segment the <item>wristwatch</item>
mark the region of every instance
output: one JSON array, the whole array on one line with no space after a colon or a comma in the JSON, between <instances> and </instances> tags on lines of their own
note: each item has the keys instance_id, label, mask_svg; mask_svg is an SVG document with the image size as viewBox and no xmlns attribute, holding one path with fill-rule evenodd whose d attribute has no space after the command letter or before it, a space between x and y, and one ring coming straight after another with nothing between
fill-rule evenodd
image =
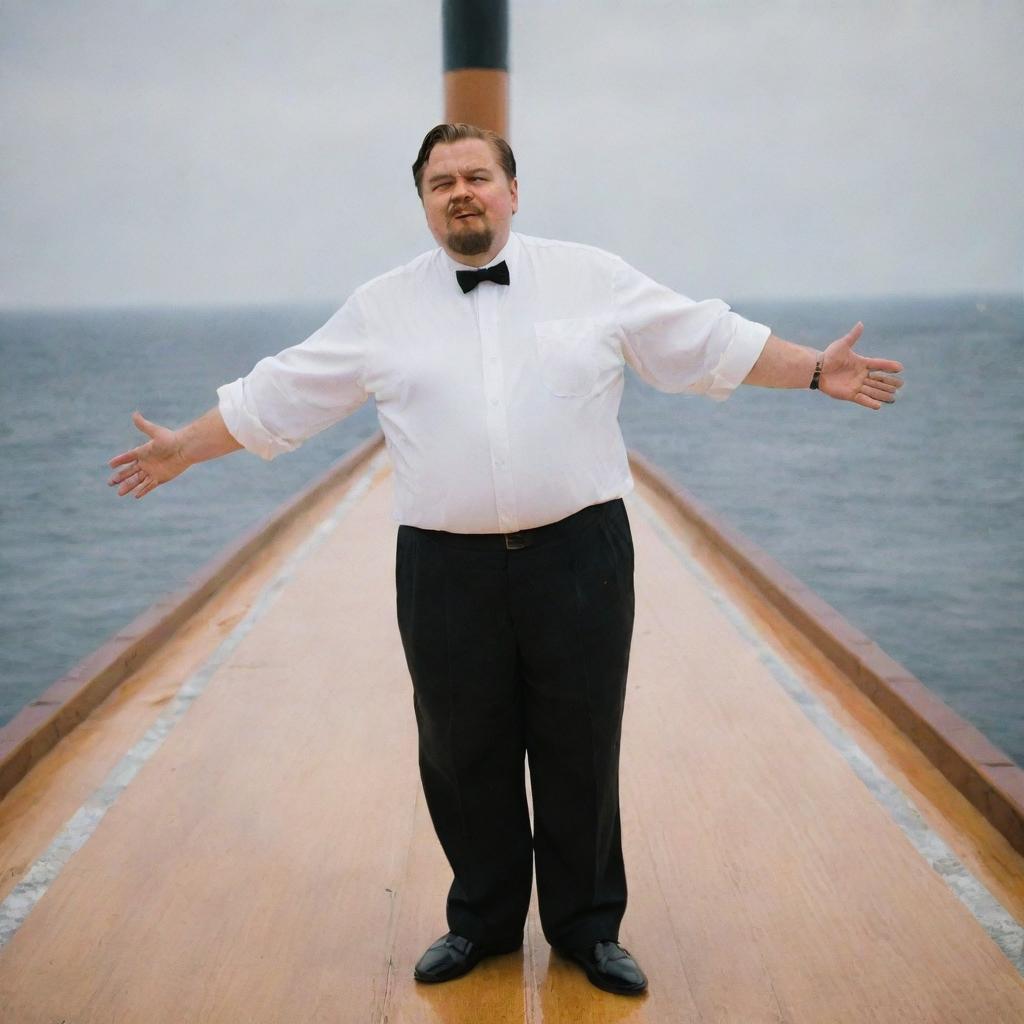
<instances>
[{"instance_id":1,"label":"wristwatch","mask_svg":"<svg viewBox=\"0 0 1024 1024\"><path fill-rule=\"evenodd\" d=\"M823 362L823 354L818 356L813 376L809 386L809 388L815 390L819 389L819 379L821 374Z\"/></svg>"}]
</instances>

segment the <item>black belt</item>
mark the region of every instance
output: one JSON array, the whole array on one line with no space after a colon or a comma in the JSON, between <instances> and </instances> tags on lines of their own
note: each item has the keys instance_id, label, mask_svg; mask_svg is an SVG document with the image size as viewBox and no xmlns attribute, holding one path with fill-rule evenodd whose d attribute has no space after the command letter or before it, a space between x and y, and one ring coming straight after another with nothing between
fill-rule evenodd
<instances>
[{"instance_id":1,"label":"black belt","mask_svg":"<svg viewBox=\"0 0 1024 1024\"><path fill-rule=\"evenodd\" d=\"M518 550L554 540L579 532L608 514L617 506L623 506L622 498L618 498L607 502L586 507L567 517L550 524L509 533L468 534L431 530L403 525L399 529L410 530L431 537L441 542L463 547L490 549Z\"/></svg>"}]
</instances>

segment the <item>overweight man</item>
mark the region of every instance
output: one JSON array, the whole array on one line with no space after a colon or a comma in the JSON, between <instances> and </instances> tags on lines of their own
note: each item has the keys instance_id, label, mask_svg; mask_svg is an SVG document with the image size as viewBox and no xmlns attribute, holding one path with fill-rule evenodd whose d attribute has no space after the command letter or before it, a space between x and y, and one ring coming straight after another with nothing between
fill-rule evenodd
<instances>
[{"instance_id":1,"label":"overweight man","mask_svg":"<svg viewBox=\"0 0 1024 1024\"><path fill-rule=\"evenodd\" d=\"M717 300L693 301L653 281L616 256L591 246L518 235L511 230L518 203L515 158L504 138L465 124L442 124L427 133L412 169L414 180L436 248L358 288L325 326L301 343L260 361L247 376L218 388L218 406L177 431L132 416L149 441L110 460L119 494L141 498L193 465L244 448L270 460L374 399L394 469L394 516L397 522L397 617L414 693L422 784L434 827L453 872L446 908L448 931L424 952L413 972L420 982L444 982L467 973L483 958L520 949L536 866L540 918L546 940L602 990L641 994L648 982L637 960L617 942L628 895L620 832L618 760L634 608L632 541L623 498L633 486L617 417L626 364L657 389L725 400L738 385L817 390L875 411L896 399L902 364L855 354L862 324L821 351L784 341ZM533 801L532 829L527 802L524 763L528 757Z\"/></svg>"}]
</instances>

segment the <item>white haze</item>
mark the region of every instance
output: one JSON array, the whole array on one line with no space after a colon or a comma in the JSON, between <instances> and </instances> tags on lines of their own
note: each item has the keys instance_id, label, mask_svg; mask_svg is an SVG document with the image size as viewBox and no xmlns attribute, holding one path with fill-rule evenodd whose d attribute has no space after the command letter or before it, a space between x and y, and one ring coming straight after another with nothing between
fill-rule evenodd
<instances>
[{"instance_id":1,"label":"white haze","mask_svg":"<svg viewBox=\"0 0 1024 1024\"><path fill-rule=\"evenodd\" d=\"M511 136L521 170L519 231L598 243L694 297L816 296L1020 291L1024 282L1024 4L1009 2L833 4L513 2ZM12 307L342 300L351 287L431 246L408 170L424 131L441 119L440 3L226 3L219 0L136 3L3 3L0 17L0 304Z\"/></svg>"}]
</instances>

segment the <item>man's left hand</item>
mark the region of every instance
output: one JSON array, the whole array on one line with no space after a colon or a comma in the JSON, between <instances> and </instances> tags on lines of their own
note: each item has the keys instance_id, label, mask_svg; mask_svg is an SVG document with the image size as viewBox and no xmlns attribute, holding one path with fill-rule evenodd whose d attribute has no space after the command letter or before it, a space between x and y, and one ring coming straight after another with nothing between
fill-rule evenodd
<instances>
[{"instance_id":1,"label":"man's left hand","mask_svg":"<svg viewBox=\"0 0 1024 1024\"><path fill-rule=\"evenodd\" d=\"M836 399L851 401L874 410L880 409L883 404L892 404L895 400L897 391L905 382L901 379L886 374L902 372L903 366L897 361L861 357L853 352L853 347L863 332L863 324L859 321L850 332L830 344L824 351L819 387L822 392Z\"/></svg>"}]
</instances>

